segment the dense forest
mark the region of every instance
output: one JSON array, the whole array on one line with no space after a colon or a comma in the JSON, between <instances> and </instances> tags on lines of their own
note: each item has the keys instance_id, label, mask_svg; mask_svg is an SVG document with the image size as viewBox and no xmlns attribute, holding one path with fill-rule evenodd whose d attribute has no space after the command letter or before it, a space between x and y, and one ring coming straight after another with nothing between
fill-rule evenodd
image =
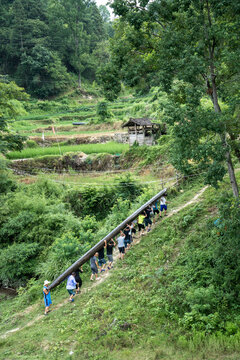
<instances>
[{"instance_id":1,"label":"dense forest","mask_svg":"<svg viewBox=\"0 0 240 360\"><path fill-rule=\"evenodd\" d=\"M3 79L13 79L19 86L23 86L28 93L40 98L44 98L58 94L76 83L81 87L82 76L90 81L96 80L96 69L108 58L107 47L107 41L113 33L108 10L104 5L98 8L95 2L91 0L48 1L24 0L9 1L1 0L0 19L0 69Z\"/></svg>"},{"instance_id":2,"label":"dense forest","mask_svg":"<svg viewBox=\"0 0 240 360\"><path fill-rule=\"evenodd\" d=\"M115 17L112 21L107 7L90 0L0 0L0 320L0 359L69 359L100 360L104 359L195 360L238 360L240 348L239 286L240 274L240 209L239 205L240 119L239 63L240 59L240 3L234 0L109 0ZM157 219L151 230L141 237L137 231L134 245L122 261L114 261L114 269L102 276L99 283L91 283L89 263L84 264L83 291L73 304L66 304L66 282L52 290L53 312L47 317L43 317L42 286L45 279L52 281L163 187L167 187L168 215ZM128 145L128 134L123 126L130 118L151 119L159 130L152 146ZM1 293L6 288L15 290L15 296L11 298Z\"/></svg>"}]
</instances>

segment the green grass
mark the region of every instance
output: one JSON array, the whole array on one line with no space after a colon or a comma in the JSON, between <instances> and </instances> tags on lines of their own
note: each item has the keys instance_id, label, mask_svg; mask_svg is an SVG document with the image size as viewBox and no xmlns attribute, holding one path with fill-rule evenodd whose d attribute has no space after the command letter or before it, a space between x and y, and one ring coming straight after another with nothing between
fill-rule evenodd
<instances>
[{"instance_id":1,"label":"green grass","mask_svg":"<svg viewBox=\"0 0 240 360\"><path fill-rule=\"evenodd\" d=\"M166 218L150 233L142 238L141 242L133 247L123 261L115 262L114 269L105 281L97 286L91 288L87 267L84 265L83 288L84 292L76 297L74 305L67 303L56 310L56 306L68 297L65 287L65 283L52 291L53 309L49 316L38 320L32 325L21 330L0 341L1 350L0 355L1 360L35 359L110 360L127 360L131 359L144 360L239 360L240 343L237 334L229 336L220 332L205 336L200 332L185 332L179 327L173 312L167 316L168 309L163 307L164 298L162 294L165 288L171 288L171 284L179 275L179 266L176 260L176 251L184 260L184 246L195 232L199 234L200 238L204 235L206 221L211 215L208 210L209 205L214 205L214 200L218 194L215 190L209 188L203 196L203 200L197 217L183 232L179 231L179 224L194 211L195 205L190 206L171 218ZM18 299L8 300L7 306L1 306L1 335L7 330L23 326L43 313L42 301L37 301L35 306L26 314L16 313ZM183 192L173 199L170 206L183 204L186 200L193 197L204 186L199 182L184 185ZM159 272L169 261L169 269L163 272Z\"/></svg>"},{"instance_id":2,"label":"green grass","mask_svg":"<svg viewBox=\"0 0 240 360\"><path fill-rule=\"evenodd\" d=\"M35 176L36 179L39 178L47 180L51 180L70 185L84 186L87 185L105 186L107 185L114 186L119 178L121 176L127 172L105 172L101 174L101 172L86 172L84 175L84 172L79 172L71 171L64 174L55 174L57 173L49 174L40 174ZM149 174L138 174L138 171L131 170L131 175L134 181L139 185L148 183L151 188L156 190L156 193L162 189L159 185L159 178L157 175ZM25 176L21 178L19 179L26 179L26 176Z\"/></svg>"},{"instance_id":3,"label":"green grass","mask_svg":"<svg viewBox=\"0 0 240 360\"><path fill-rule=\"evenodd\" d=\"M7 154L7 158L12 160L13 159L33 158L51 155L62 155L69 152L83 152L87 154L102 153L119 154L128 149L130 145L111 142L104 144L85 144L79 145L59 146L61 147L56 146L41 148L40 147L31 149L32 148L27 148L21 151L22 152L16 151L10 152Z\"/></svg>"}]
</instances>

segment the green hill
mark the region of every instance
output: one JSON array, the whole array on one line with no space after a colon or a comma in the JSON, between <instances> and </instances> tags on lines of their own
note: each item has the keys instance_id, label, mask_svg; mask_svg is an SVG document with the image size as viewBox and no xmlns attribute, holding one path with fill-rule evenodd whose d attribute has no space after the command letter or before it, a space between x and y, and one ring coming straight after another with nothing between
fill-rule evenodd
<instances>
[{"instance_id":1,"label":"green hill","mask_svg":"<svg viewBox=\"0 0 240 360\"><path fill-rule=\"evenodd\" d=\"M239 359L240 342L238 300L238 241L236 236L239 225L239 207L233 203L229 204L226 190L230 187L226 181L219 191L205 187L199 181L187 183L177 194L170 196L169 215L157 223L152 231L140 239L135 239L135 244L122 261L115 261L114 268L98 282L90 283L89 278L89 270L85 264L82 291L71 304L66 301L67 295L64 284L52 291L53 308L48 317L43 316L43 300L38 300L33 305L28 306L36 289L22 290L22 295L14 299L1 302L0 359L117 359L172 359L176 360L191 359L230 359ZM220 229L214 225L214 221L225 213L224 227ZM222 248L226 243L227 238L229 242L228 247Z\"/></svg>"}]
</instances>

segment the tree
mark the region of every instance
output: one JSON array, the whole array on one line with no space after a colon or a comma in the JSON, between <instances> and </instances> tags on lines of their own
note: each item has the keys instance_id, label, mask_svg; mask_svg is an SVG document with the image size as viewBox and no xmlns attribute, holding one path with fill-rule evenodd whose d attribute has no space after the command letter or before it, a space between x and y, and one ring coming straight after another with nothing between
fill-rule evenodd
<instances>
[{"instance_id":1,"label":"tree","mask_svg":"<svg viewBox=\"0 0 240 360\"><path fill-rule=\"evenodd\" d=\"M227 166L234 196L238 198L239 194L232 161L231 140L236 146L236 134L239 127L235 120L239 94L236 90L234 94L225 90L230 82L234 85L239 77L239 70L233 63L240 60L239 51L235 51L239 45L238 29L240 20L240 6L232 0L226 3L225 1L207 0L196 1L192 0L160 1L142 0L138 2L114 0L112 6L115 12L131 24L136 29L143 29L156 40L153 43L157 58L155 64L161 86L169 95L170 101L169 110L166 115L168 123L172 125L175 146L172 151L175 166L186 172L193 168L199 167L205 170L207 182L216 185L218 180L223 178L225 172L224 161ZM202 100L206 94L211 98L212 107L207 109L202 106ZM176 80L182 81L182 86L176 87ZM221 97L225 106L221 106Z\"/></svg>"},{"instance_id":2,"label":"tree","mask_svg":"<svg viewBox=\"0 0 240 360\"><path fill-rule=\"evenodd\" d=\"M98 42L102 40L104 35L102 19L95 3L94 3L89 0L62 0L54 2L51 8L51 26L57 37L61 36L61 40L65 45L63 51L64 61L67 67L77 73L78 77L78 86L81 87L81 81L83 72L90 68L94 68L94 62L92 58L92 53ZM59 44L59 38L56 43ZM57 24L57 32L56 28L55 24Z\"/></svg>"},{"instance_id":3,"label":"tree","mask_svg":"<svg viewBox=\"0 0 240 360\"><path fill-rule=\"evenodd\" d=\"M109 38L104 25L111 26L108 22L104 23L103 19L95 2L91 0L1 0L0 13L0 72L11 76L20 86L24 86L28 92L40 97L55 95L66 88L69 82L67 72L77 74L80 87L82 76L93 81L96 77L96 68L99 63L94 52L100 42Z\"/></svg>"},{"instance_id":4,"label":"tree","mask_svg":"<svg viewBox=\"0 0 240 360\"><path fill-rule=\"evenodd\" d=\"M0 153L5 153L9 150L21 150L23 147L23 141L25 138L19 135L11 133L8 127L8 123L9 119L14 119L18 115L24 113L24 109L21 101L27 99L28 95L24 92L22 88L19 88L14 82L6 83L0 82Z\"/></svg>"},{"instance_id":5,"label":"tree","mask_svg":"<svg viewBox=\"0 0 240 360\"><path fill-rule=\"evenodd\" d=\"M114 37L109 40L109 46L110 54L108 62L110 62L109 69L113 69L114 73L118 73L118 78L120 77L124 84L133 88L134 87L138 93L148 92L151 86L156 86L156 65L157 59L155 59L156 53L154 46L154 39L148 34L144 28L140 29L136 29L126 21L122 20L120 21L116 20L114 23ZM99 70L100 78L104 79L105 67ZM105 82L104 89L107 84L107 78L106 81L101 81L102 85ZM108 78L110 78L110 74L107 74Z\"/></svg>"},{"instance_id":6,"label":"tree","mask_svg":"<svg viewBox=\"0 0 240 360\"><path fill-rule=\"evenodd\" d=\"M111 20L110 12L109 11L105 5L100 5L99 7L99 11L103 21L106 37L108 37L112 38L114 34L114 32Z\"/></svg>"},{"instance_id":7,"label":"tree","mask_svg":"<svg viewBox=\"0 0 240 360\"><path fill-rule=\"evenodd\" d=\"M16 75L24 78L24 81L22 78L21 83L34 95L41 98L45 98L51 96L56 95L62 91L62 89L66 88L70 81L70 77L65 67L62 63L57 53L52 51L41 45L36 45L28 54L24 53L21 57L21 61Z\"/></svg>"},{"instance_id":8,"label":"tree","mask_svg":"<svg viewBox=\"0 0 240 360\"><path fill-rule=\"evenodd\" d=\"M104 95L107 100L112 101L116 99L121 90L120 76L118 70L112 63L108 63L100 68L97 75L98 75L98 80L101 85L102 86Z\"/></svg>"},{"instance_id":9,"label":"tree","mask_svg":"<svg viewBox=\"0 0 240 360\"><path fill-rule=\"evenodd\" d=\"M56 52L51 51L49 41L49 27L47 13L47 6L46 2L42 0L38 1L34 0L15 0L11 2L6 2L4 8L6 17L5 21L8 25L7 32L4 27L3 35L5 35L3 46L3 53L5 53L6 60L2 65L2 70L15 78L18 84L25 87L25 89L36 96L44 97L57 94L61 90L67 86L69 78L64 67L61 63L61 60Z\"/></svg>"}]
</instances>

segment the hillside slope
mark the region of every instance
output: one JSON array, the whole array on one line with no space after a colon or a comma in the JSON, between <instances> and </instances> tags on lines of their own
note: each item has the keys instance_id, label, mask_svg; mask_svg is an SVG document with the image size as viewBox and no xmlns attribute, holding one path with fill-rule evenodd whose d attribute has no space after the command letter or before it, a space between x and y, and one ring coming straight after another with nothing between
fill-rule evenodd
<instances>
[{"instance_id":1,"label":"hillside slope","mask_svg":"<svg viewBox=\"0 0 240 360\"><path fill-rule=\"evenodd\" d=\"M171 199L169 216L159 221L151 232L135 244L123 261L116 261L114 268L103 281L92 284L87 280L88 274L85 274L82 293L77 296L74 304L66 303L67 294L64 287L52 291L53 310L48 317L42 316L43 308L42 300L21 312L16 313L16 301L2 303L1 309L0 348L0 359L84 359L98 360L103 359L123 360L128 359L172 359L176 360L191 359L239 359L238 354L240 347L240 334L238 330L238 319L230 324L221 318L224 309L217 302L211 285L206 284L211 276L207 267L209 245L219 238L213 222L218 217L216 199L220 193L210 188L205 189L201 183L190 184L176 197ZM201 278L202 284L197 283ZM199 197L194 198L198 192Z\"/></svg>"}]
</instances>

